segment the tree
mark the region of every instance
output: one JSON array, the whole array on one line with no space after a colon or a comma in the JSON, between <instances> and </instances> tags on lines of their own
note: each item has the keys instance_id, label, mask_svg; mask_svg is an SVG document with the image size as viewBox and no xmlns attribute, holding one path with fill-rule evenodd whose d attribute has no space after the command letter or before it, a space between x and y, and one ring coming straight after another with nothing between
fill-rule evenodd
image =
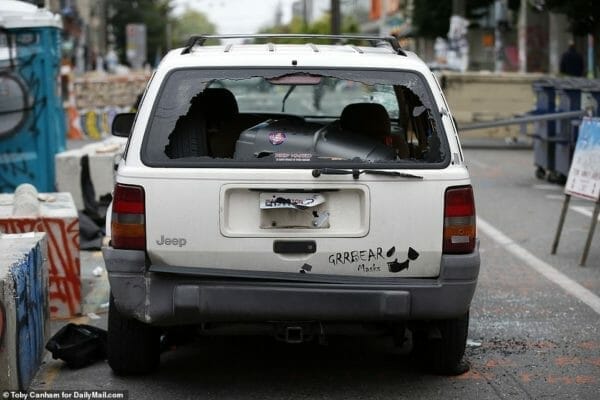
<instances>
[{"instance_id":1,"label":"tree","mask_svg":"<svg viewBox=\"0 0 600 400\"><path fill-rule=\"evenodd\" d=\"M147 53L146 60L151 62L162 55L161 52L165 51L166 47L166 31L169 21L168 17L171 10L171 0L135 0L131 1L113 0L108 0L108 6L109 14L108 23L112 26L115 37L116 50L119 56L122 61L126 60L125 54L126 46L126 24L135 23L145 24L147 36Z\"/></svg>"},{"instance_id":2,"label":"tree","mask_svg":"<svg viewBox=\"0 0 600 400\"><path fill-rule=\"evenodd\" d=\"M545 0L545 5L548 10L557 13L565 14L569 20L570 24L570 29L575 35L580 36L588 34L597 34L600 29L600 1L596 0Z\"/></svg>"},{"instance_id":3,"label":"tree","mask_svg":"<svg viewBox=\"0 0 600 400\"><path fill-rule=\"evenodd\" d=\"M426 0L420 0L414 2L413 19L413 23L417 36L428 38L445 37L449 30L449 24L452 11L452 1Z\"/></svg>"},{"instance_id":4,"label":"tree","mask_svg":"<svg viewBox=\"0 0 600 400\"><path fill-rule=\"evenodd\" d=\"M418 36L427 38L446 37L449 30L450 17L452 16L452 1L426 0L419 0L414 2L413 21L414 26ZM475 12L476 10L489 7L496 0L465 0L466 18L472 18L476 17ZM518 8L518 1L510 0L509 5L510 9Z\"/></svg>"},{"instance_id":5,"label":"tree","mask_svg":"<svg viewBox=\"0 0 600 400\"><path fill-rule=\"evenodd\" d=\"M306 27L301 18L293 18L289 24L270 27L262 29L259 33L292 34L331 34L331 18L329 13L327 13L307 26ZM359 26L355 19L351 16L344 16L342 20L341 29L341 33L354 33L359 32ZM277 43L277 42L296 43L304 43L304 40L295 40L268 40ZM328 43L328 41L315 40L316 43ZM264 43L266 40L257 40L258 43Z\"/></svg>"},{"instance_id":6,"label":"tree","mask_svg":"<svg viewBox=\"0 0 600 400\"><path fill-rule=\"evenodd\" d=\"M183 45L187 41L189 37L195 34L214 34L216 31L216 27L207 17L204 13L188 9L179 17L173 21L173 36L171 46L176 47Z\"/></svg>"}]
</instances>

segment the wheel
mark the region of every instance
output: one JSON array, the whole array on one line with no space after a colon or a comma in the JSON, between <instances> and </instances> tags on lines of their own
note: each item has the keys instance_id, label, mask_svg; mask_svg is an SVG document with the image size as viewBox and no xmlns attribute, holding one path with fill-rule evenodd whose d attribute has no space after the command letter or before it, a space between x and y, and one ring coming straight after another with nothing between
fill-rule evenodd
<instances>
[{"instance_id":1,"label":"wheel","mask_svg":"<svg viewBox=\"0 0 600 400\"><path fill-rule=\"evenodd\" d=\"M546 171L543 168L539 167L538 167L535 172L535 174L536 178L541 180L545 179L546 175Z\"/></svg>"},{"instance_id":2,"label":"wheel","mask_svg":"<svg viewBox=\"0 0 600 400\"><path fill-rule=\"evenodd\" d=\"M115 306L112 294L110 297L108 323L108 363L116 375L125 375L146 374L151 372L158 367L160 360L160 332L155 328L149 325L134 319L123 316Z\"/></svg>"},{"instance_id":3,"label":"wheel","mask_svg":"<svg viewBox=\"0 0 600 400\"><path fill-rule=\"evenodd\" d=\"M465 316L454 319L442 320L433 322L428 331L424 330L417 330L413 332L413 347L412 354L414 358L420 360L422 365L433 371L434 373L442 375L458 375L468 371L469 367L467 363L463 361L468 331L469 317L468 312ZM430 332L436 332L432 336Z\"/></svg>"},{"instance_id":4,"label":"wheel","mask_svg":"<svg viewBox=\"0 0 600 400\"><path fill-rule=\"evenodd\" d=\"M558 172L554 171L548 173L547 178L548 182L558 184L563 186L566 182L566 176Z\"/></svg>"}]
</instances>

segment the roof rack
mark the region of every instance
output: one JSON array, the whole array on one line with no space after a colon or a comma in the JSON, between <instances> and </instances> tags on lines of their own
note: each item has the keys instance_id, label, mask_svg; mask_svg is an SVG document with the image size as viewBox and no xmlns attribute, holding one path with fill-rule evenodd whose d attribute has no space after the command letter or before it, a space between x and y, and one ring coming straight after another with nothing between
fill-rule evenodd
<instances>
[{"instance_id":1,"label":"roof rack","mask_svg":"<svg viewBox=\"0 0 600 400\"><path fill-rule=\"evenodd\" d=\"M191 36L188 40L181 54L186 54L190 52L192 48L196 45L202 46L209 39L299 39L326 39L334 41L345 42L351 40L360 40L367 41L374 46L379 46L383 43L390 45L394 52L400 55L406 56L406 54L395 37L391 36L382 36L384 37L365 35L336 35L314 34L237 34L207 35L201 34Z\"/></svg>"}]
</instances>

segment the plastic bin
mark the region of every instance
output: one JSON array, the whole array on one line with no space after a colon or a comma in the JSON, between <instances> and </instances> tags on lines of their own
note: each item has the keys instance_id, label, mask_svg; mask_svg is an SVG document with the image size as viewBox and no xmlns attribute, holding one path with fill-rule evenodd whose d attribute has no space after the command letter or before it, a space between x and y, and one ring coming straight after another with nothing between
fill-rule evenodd
<instances>
[{"instance_id":1,"label":"plastic bin","mask_svg":"<svg viewBox=\"0 0 600 400\"><path fill-rule=\"evenodd\" d=\"M547 172L555 170L555 145L553 140L555 136L556 128L556 121L541 121L536 123L533 145L534 153L534 163L536 167L536 176L541 179L545 177ZM536 108L531 114L535 115L551 113L554 113L556 109L555 97L556 97L555 87L556 79L543 79L533 82L533 89L536 96Z\"/></svg>"},{"instance_id":2,"label":"plastic bin","mask_svg":"<svg viewBox=\"0 0 600 400\"><path fill-rule=\"evenodd\" d=\"M595 79L593 80L588 80L588 84L582 89L588 101L584 105L582 99L582 107L591 111L592 115L596 117L600 116L600 79Z\"/></svg>"},{"instance_id":3,"label":"plastic bin","mask_svg":"<svg viewBox=\"0 0 600 400\"><path fill-rule=\"evenodd\" d=\"M577 138L579 120L564 119L556 121L555 156L555 168L550 173L548 177L549 181L560 183L565 183L568 175ZM582 109L581 96L582 98L582 90L589 85L589 81L584 78L568 78L560 80L557 84L556 91L558 101L557 108L557 112L562 112L577 111Z\"/></svg>"}]
</instances>

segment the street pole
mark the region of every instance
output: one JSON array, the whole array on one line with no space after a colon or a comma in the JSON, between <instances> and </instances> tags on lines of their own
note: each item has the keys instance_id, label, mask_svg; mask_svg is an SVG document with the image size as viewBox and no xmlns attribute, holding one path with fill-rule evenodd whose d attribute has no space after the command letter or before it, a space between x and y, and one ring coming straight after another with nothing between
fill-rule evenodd
<instances>
[{"instance_id":1,"label":"street pole","mask_svg":"<svg viewBox=\"0 0 600 400\"><path fill-rule=\"evenodd\" d=\"M340 0L331 0L331 33L334 35L339 35L341 32L341 17L340 4Z\"/></svg>"},{"instance_id":2,"label":"street pole","mask_svg":"<svg viewBox=\"0 0 600 400\"><path fill-rule=\"evenodd\" d=\"M170 51L172 46L172 26L170 21L168 21L165 27L166 31L165 33L166 45L166 53Z\"/></svg>"},{"instance_id":3,"label":"street pole","mask_svg":"<svg viewBox=\"0 0 600 400\"><path fill-rule=\"evenodd\" d=\"M593 34L589 33L587 36L587 76L590 80L594 78L594 72L595 68L594 61L594 38Z\"/></svg>"},{"instance_id":4,"label":"street pole","mask_svg":"<svg viewBox=\"0 0 600 400\"><path fill-rule=\"evenodd\" d=\"M302 0L302 10L303 28L303 32L307 32L308 30L308 15L307 4L307 0Z\"/></svg>"},{"instance_id":5,"label":"street pole","mask_svg":"<svg viewBox=\"0 0 600 400\"><path fill-rule=\"evenodd\" d=\"M520 6L519 12L518 23L518 53L519 73L527 73L527 14L529 11L529 5L527 2L523 1Z\"/></svg>"},{"instance_id":6,"label":"street pole","mask_svg":"<svg viewBox=\"0 0 600 400\"><path fill-rule=\"evenodd\" d=\"M495 60L495 72L498 73L504 71L504 43L503 32L501 24L505 21L505 12L506 2L502 0L496 0L494 6L494 15L495 23L494 38Z\"/></svg>"}]
</instances>

